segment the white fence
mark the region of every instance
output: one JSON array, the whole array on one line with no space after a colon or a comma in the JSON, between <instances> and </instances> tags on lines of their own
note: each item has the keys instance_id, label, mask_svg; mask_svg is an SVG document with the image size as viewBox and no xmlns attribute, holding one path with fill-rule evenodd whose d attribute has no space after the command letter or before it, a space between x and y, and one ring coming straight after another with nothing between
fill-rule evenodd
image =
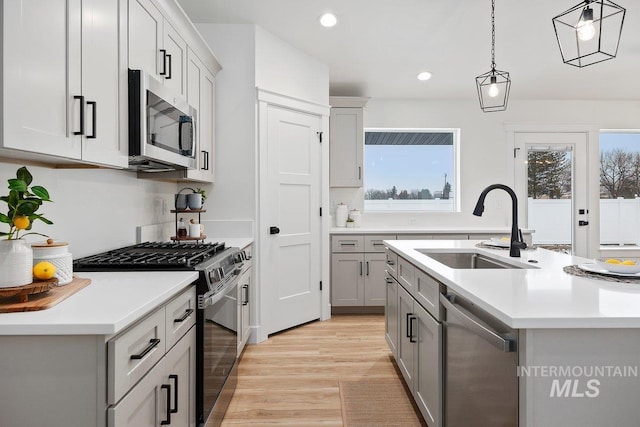
<instances>
[{"instance_id":1,"label":"white fence","mask_svg":"<svg viewBox=\"0 0 640 427\"><path fill-rule=\"evenodd\" d=\"M572 217L571 212L571 200L561 199L536 199L528 198L528 222L527 227L536 230L532 236L534 244L571 244ZM640 198L630 199L617 198L619 199L600 199L600 244L608 244L623 245L627 244L640 245Z\"/></svg>"}]
</instances>

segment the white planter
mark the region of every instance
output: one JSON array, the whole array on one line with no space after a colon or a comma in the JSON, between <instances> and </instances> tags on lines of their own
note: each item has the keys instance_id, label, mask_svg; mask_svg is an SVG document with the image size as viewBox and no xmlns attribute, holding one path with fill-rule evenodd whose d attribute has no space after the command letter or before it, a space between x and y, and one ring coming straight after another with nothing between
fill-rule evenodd
<instances>
[{"instance_id":1,"label":"white planter","mask_svg":"<svg viewBox=\"0 0 640 427\"><path fill-rule=\"evenodd\" d=\"M26 241L21 239L13 240L0 240L0 288L20 286L26 285L32 283L33 251Z\"/></svg>"}]
</instances>

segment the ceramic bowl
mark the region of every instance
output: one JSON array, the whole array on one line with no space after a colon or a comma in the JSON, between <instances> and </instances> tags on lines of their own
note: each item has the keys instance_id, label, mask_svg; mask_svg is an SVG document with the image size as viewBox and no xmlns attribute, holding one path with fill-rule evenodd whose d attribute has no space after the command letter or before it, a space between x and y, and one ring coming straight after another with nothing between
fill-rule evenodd
<instances>
[{"instance_id":1,"label":"ceramic bowl","mask_svg":"<svg viewBox=\"0 0 640 427\"><path fill-rule=\"evenodd\" d=\"M636 258L599 258L595 260L599 267L608 271L616 273L633 274L640 273L640 260ZM606 262L607 260L611 260L614 259L621 262L617 264L615 263ZM622 264L623 261L629 262L630 260L634 264Z\"/></svg>"}]
</instances>

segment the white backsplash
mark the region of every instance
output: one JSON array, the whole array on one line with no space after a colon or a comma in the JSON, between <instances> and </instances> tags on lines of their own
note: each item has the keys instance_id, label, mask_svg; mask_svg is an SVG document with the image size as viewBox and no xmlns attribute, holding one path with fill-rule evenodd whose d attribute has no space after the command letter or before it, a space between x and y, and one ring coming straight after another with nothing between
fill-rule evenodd
<instances>
[{"instance_id":1,"label":"white backsplash","mask_svg":"<svg viewBox=\"0 0 640 427\"><path fill-rule=\"evenodd\" d=\"M202 223L204 229L204 233L207 237L207 241L220 241L226 238L238 238L253 237L253 226L254 222L251 220L203 220ZM175 221L163 223L147 225L136 227L136 243L151 241L169 241L170 237L175 235ZM184 214L185 219L190 214Z\"/></svg>"},{"instance_id":2,"label":"white backsplash","mask_svg":"<svg viewBox=\"0 0 640 427\"><path fill-rule=\"evenodd\" d=\"M33 185L41 185L49 191L53 203L45 203L38 211L55 224L49 226L37 220L33 227L34 231L48 235L56 240L68 242L74 258L77 258L136 243L136 226L140 224L153 224L170 222L174 216L169 211L173 206L173 197L177 188L176 184L137 178L136 173L128 171L107 169L57 169L34 166L27 166L33 177ZM7 179L15 177L16 170L22 165L0 162L0 195L8 194L6 187ZM26 236L29 242L45 240L40 236ZM0 210L6 213L6 203L0 203ZM6 224L0 224L3 231Z\"/></svg>"}]
</instances>

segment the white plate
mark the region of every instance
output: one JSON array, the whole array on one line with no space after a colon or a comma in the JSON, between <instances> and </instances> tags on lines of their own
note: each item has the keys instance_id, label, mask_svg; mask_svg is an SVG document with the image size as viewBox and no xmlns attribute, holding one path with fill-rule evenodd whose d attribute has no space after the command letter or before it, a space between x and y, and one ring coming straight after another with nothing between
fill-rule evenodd
<instances>
[{"instance_id":1,"label":"white plate","mask_svg":"<svg viewBox=\"0 0 640 427\"><path fill-rule=\"evenodd\" d=\"M506 241L499 238L492 238L491 240L483 241L482 244L487 246L491 246L503 248L509 248L510 246L510 241Z\"/></svg>"},{"instance_id":2,"label":"white plate","mask_svg":"<svg viewBox=\"0 0 640 427\"><path fill-rule=\"evenodd\" d=\"M640 278L640 273L623 273L613 272L602 268L598 265L594 263L586 263L582 264L579 264L577 267L582 270L589 272L597 273L605 275L624 277L635 277Z\"/></svg>"}]
</instances>

